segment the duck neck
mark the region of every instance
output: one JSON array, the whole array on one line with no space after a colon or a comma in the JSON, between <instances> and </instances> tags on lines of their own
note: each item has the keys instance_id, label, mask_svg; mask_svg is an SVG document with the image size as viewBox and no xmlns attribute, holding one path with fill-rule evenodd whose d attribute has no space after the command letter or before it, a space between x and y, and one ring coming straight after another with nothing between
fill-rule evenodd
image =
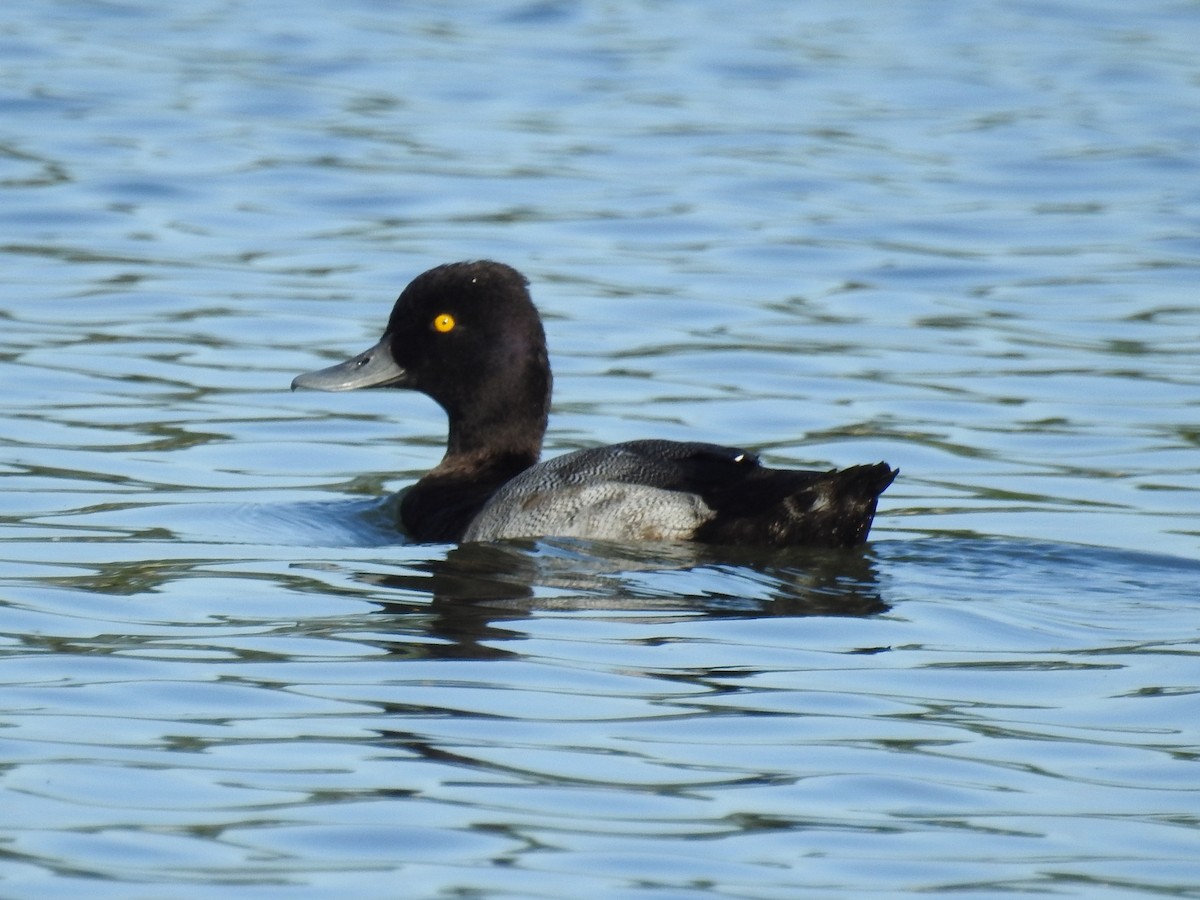
<instances>
[{"instance_id":1,"label":"duck neck","mask_svg":"<svg viewBox=\"0 0 1200 900\"><path fill-rule=\"evenodd\" d=\"M511 409L499 411L500 415L489 416L485 410L474 410L467 416L451 416L443 466L469 460L481 462L491 459L498 460L523 461L522 469L534 464L539 458L547 422L546 415L516 417Z\"/></svg>"},{"instance_id":2,"label":"duck neck","mask_svg":"<svg viewBox=\"0 0 1200 900\"><path fill-rule=\"evenodd\" d=\"M480 360L478 369L460 371L444 390L429 393L445 410L448 420L447 450L443 461L437 468L442 476L461 471L506 471L509 478L538 461L547 424L552 388L552 376L543 342L539 340L531 353L527 341L508 340L499 342L490 355Z\"/></svg>"},{"instance_id":3,"label":"duck neck","mask_svg":"<svg viewBox=\"0 0 1200 900\"><path fill-rule=\"evenodd\" d=\"M537 462L546 425L546 416L515 416L510 409L504 416L488 416L485 410L473 409L469 415L449 415L450 423L446 454L440 463L405 491L400 508L400 519L412 539L420 541L460 541L478 512L501 486Z\"/></svg>"},{"instance_id":4,"label":"duck neck","mask_svg":"<svg viewBox=\"0 0 1200 900\"><path fill-rule=\"evenodd\" d=\"M549 370L530 372L506 386L503 390L478 392L464 402L447 407L449 426L446 454L442 465L470 460L479 465L505 460L503 468L518 466L522 469L534 464L539 458L548 421L551 385Z\"/></svg>"}]
</instances>

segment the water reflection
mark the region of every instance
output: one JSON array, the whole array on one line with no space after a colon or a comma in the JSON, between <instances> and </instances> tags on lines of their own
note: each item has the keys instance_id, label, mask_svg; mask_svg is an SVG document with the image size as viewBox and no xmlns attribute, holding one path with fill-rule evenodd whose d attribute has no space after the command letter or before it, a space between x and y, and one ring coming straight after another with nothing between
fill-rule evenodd
<instances>
[{"instance_id":1,"label":"water reflection","mask_svg":"<svg viewBox=\"0 0 1200 900\"><path fill-rule=\"evenodd\" d=\"M513 635L499 624L550 612L587 612L591 617L637 613L640 621L667 622L705 617L874 616L890 609L882 598L873 556L869 548L836 551L799 549L767 551L682 544L635 546L568 540L545 540L459 545L442 556L410 564L403 573L358 572L354 578L373 587L404 592L405 597L374 596L388 613L424 612L426 633L445 642L432 651L433 656L482 658L511 655L484 642ZM413 654L412 643L405 641L388 646L405 655ZM431 602L414 604L412 595L429 596Z\"/></svg>"}]
</instances>

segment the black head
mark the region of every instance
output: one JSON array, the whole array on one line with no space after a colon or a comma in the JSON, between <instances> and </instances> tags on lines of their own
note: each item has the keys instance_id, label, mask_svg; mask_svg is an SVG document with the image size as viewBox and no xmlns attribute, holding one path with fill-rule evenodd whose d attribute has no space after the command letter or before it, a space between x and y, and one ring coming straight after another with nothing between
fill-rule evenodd
<instances>
[{"instance_id":1,"label":"black head","mask_svg":"<svg viewBox=\"0 0 1200 900\"><path fill-rule=\"evenodd\" d=\"M450 420L449 454L481 449L528 445L532 436L539 448L549 408L551 380L543 327L528 292L526 279L512 267L492 261L450 263L427 271L413 280L396 301L383 337L374 347L340 365L296 377L292 386L329 390L347 390L366 387L399 387L417 390L433 398L445 409Z\"/></svg>"}]
</instances>

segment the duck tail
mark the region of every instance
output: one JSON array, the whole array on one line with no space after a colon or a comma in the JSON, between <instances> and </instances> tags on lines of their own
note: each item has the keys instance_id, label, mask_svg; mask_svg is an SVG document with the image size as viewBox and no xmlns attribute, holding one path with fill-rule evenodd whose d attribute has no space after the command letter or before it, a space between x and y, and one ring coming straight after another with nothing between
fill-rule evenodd
<instances>
[{"instance_id":1,"label":"duck tail","mask_svg":"<svg viewBox=\"0 0 1200 900\"><path fill-rule=\"evenodd\" d=\"M875 515L879 496L895 480L899 470L881 463L858 465L841 470L833 470L813 486L811 495L802 490L788 497L782 505L790 512L785 524L785 532L792 536L788 544L801 542L830 547L850 547L865 543Z\"/></svg>"},{"instance_id":2,"label":"duck tail","mask_svg":"<svg viewBox=\"0 0 1200 900\"><path fill-rule=\"evenodd\" d=\"M879 495L893 482L899 471L881 462L821 472L758 469L758 476L740 484L740 496L719 505L716 516L699 529L698 540L718 544L753 544L778 547L803 546L834 548L852 547L865 543L874 518Z\"/></svg>"}]
</instances>

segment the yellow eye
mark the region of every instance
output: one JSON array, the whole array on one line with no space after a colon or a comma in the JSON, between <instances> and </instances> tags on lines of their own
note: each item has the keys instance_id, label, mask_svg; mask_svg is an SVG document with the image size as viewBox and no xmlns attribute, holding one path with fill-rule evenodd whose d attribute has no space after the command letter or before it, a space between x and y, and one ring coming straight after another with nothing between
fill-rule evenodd
<instances>
[{"instance_id":1,"label":"yellow eye","mask_svg":"<svg viewBox=\"0 0 1200 900\"><path fill-rule=\"evenodd\" d=\"M456 324L454 317L449 314L444 313L435 317L433 321L433 326L435 330L441 333L446 333L451 331L455 328Z\"/></svg>"}]
</instances>

